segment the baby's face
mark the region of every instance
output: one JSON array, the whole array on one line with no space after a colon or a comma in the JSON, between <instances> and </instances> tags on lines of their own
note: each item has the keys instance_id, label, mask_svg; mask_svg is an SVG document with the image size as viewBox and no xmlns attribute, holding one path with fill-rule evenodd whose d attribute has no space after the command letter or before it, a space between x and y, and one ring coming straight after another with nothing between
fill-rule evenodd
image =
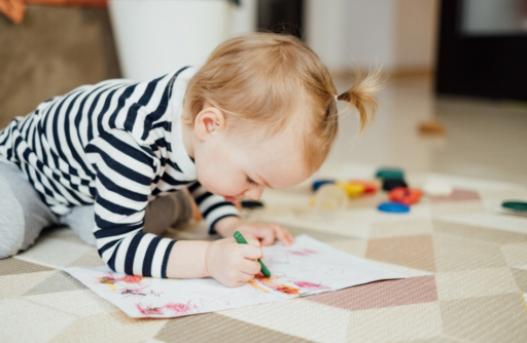
<instances>
[{"instance_id":1,"label":"baby's face","mask_svg":"<svg viewBox=\"0 0 527 343\"><path fill-rule=\"evenodd\" d=\"M303 181L309 177L309 172L305 167L303 151L303 147L297 133L292 130L285 129L279 133L269 136L260 128L252 128L239 134L224 130L213 131L195 145L194 154L196 165L198 180L205 188L214 193L225 197L231 201L244 199L259 199L265 188L283 188L295 185Z\"/></svg>"}]
</instances>

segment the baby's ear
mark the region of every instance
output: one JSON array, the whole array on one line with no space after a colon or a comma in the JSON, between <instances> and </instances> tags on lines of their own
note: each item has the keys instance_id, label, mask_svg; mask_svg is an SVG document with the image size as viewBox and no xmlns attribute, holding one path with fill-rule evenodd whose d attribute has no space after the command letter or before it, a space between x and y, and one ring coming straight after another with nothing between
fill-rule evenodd
<instances>
[{"instance_id":1,"label":"baby's ear","mask_svg":"<svg viewBox=\"0 0 527 343\"><path fill-rule=\"evenodd\" d=\"M195 119L194 124L194 132L199 139L204 139L208 136L223 130L225 127L225 118L221 110L215 107L210 106L208 107L204 107L198 114Z\"/></svg>"}]
</instances>

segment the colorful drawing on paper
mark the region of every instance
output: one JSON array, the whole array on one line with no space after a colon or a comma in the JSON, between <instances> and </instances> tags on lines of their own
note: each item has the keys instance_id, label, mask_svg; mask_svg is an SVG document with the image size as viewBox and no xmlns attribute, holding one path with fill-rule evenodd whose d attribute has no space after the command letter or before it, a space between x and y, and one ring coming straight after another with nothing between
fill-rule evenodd
<instances>
[{"instance_id":1,"label":"colorful drawing on paper","mask_svg":"<svg viewBox=\"0 0 527 343\"><path fill-rule=\"evenodd\" d=\"M323 285L318 283L315 283L307 281L295 281L295 285L303 289L328 289L329 287Z\"/></svg>"},{"instance_id":2,"label":"colorful drawing on paper","mask_svg":"<svg viewBox=\"0 0 527 343\"><path fill-rule=\"evenodd\" d=\"M302 248L304 249L294 249L288 252L291 254L299 256L308 256L316 254L317 252L316 250L307 248Z\"/></svg>"},{"instance_id":3,"label":"colorful drawing on paper","mask_svg":"<svg viewBox=\"0 0 527 343\"><path fill-rule=\"evenodd\" d=\"M282 282L277 281L276 277L272 276L270 277L266 277L261 274L257 274L255 278L256 282L258 282L268 287L272 290L285 294L290 295L295 295L299 294L299 289L296 287L287 284Z\"/></svg>"},{"instance_id":4,"label":"colorful drawing on paper","mask_svg":"<svg viewBox=\"0 0 527 343\"><path fill-rule=\"evenodd\" d=\"M378 280L427 275L429 273L367 260L352 256L304 235L296 238L295 243L290 248L280 244L264 248L264 260L273 275L269 278L259 275L246 285L235 288L225 287L212 278L194 279L158 279L145 277L124 275L111 272L104 266L97 268L70 268L64 269L97 294L118 307L131 317L138 318L146 317L159 318L176 317L199 313L210 312L251 305L271 302L330 291Z\"/></svg>"},{"instance_id":5,"label":"colorful drawing on paper","mask_svg":"<svg viewBox=\"0 0 527 343\"><path fill-rule=\"evenodd\" d=\"M136 303L136 307L139 312L145 316L180 316L189 314L197 308L190 301L186 304L180 303L169 303L159 306L144 305L140 303Z\"/></svg>"},{"instance_id":6,"label":"colorful drawing on paper","mask_svg":"<svg viewBox=\"0 0 527 343\"><path fill-rule=\"evenodd\" d=\"M132 283L134 284L139 283L144 279L140 276L132 275L126 275L118 277L110 273L107 274L98 278L99 282L103 284L106 284L113 285L118 282Z\"/></svg>"}]
</instances>

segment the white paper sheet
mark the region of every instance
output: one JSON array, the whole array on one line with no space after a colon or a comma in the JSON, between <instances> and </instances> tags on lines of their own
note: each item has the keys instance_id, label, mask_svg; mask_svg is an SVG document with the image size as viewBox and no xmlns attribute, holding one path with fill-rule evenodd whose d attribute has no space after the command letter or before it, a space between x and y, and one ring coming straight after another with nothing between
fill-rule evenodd
<instances>
[{"instance_id":1,"label":"white paper sheet","mask_svg":"<svg viewBox=\"0 0 527 343\"><path fill-rule=\"evenodd\" d=\"M308 236L303 235L296 238L294 245L287 247L281 244L263 248L264 254L263 260L273 275L268 279L256 279L246 285L236 288L227 288L212 278L200 279L158 279L124 275L111 272L106 267L92 268L67 268L64 270L80 281L97 294L118 307L131 317L152 317L159 318L174 317L222 310L256 304L279 301L307 295L331 291L383 279L392 279L428 275L428 272L366 260L347 254Z\"/></svg>"}]
</instances>

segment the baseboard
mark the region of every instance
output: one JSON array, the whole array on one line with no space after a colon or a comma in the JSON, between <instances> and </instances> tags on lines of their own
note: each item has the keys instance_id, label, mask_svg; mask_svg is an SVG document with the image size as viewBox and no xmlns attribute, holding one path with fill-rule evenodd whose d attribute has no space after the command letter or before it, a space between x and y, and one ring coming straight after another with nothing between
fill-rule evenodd
<instances>
[{"instance_id":1,"label":"baseboard","mask_svg":"<svg viewBox=\"0 0 527 343\"><path fill-rule=\"evenodd\" d=\"M418 67L409 67L407 68L403 68L381 69L381 77L388 79L398 79L418 77L432 77L434 74L434 68ZM370 70L366 69L357 69L347 68L345 69L339 69L331 70L331 74L334 78L341 79L347 79L352 78L356 75L366 73Z\"/></svg>"}]
</instances>

